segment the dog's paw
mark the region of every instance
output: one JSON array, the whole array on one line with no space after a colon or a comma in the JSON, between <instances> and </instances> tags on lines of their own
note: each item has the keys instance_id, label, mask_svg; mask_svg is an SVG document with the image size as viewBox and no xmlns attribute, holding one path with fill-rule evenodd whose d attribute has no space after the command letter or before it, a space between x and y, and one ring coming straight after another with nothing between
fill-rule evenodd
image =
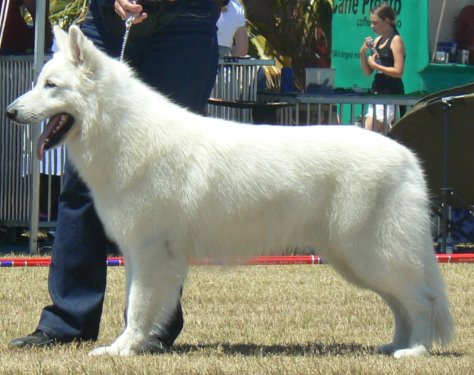
<instances>
[{"instance_id":1,"label":"dog's paw","mask_svg":"<svg viewBox=\"0 0 474 375\"><path fill-rule=\"evenodd\" d=\"M89 352L89 356L97 356L110 354L107 349L110 347L103 346L105 347L100 347L96 348Z\"/></svg>"},{"instance_id":2,"label":"dog's paw","mask_svg":"<svg viewBox=\"0 0 474 375\"><path fill-rule=\"evenodd\" d=\"M422 345L417 345L410 348L397 350L393 353L394 357L397 358L407 357L424 356L429 355L429 351Z\"/></svg>"},{"instance_id":3,"label":"dog's paw","mask_svg":"<svg viewBox=\"0 0 474 375\"><path fill-rule=\"evenodd\" d=\"M118 356L128 356L136 354L136 353L130 350L124 349L120 350L117 346L111 345L112 346L108 346L100 347L96 348L90 352L89 351L89 356L99 356L103 355Z\"/></svg>"}]
</instances>

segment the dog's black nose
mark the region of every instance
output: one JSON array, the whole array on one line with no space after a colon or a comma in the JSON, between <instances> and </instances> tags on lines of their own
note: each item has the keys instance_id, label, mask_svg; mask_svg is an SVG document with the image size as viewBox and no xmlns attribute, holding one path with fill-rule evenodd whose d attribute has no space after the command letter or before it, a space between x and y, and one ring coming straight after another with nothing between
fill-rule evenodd
<instances>
[{"instance_id":1,"label":"dog's black nose","mask_svg":"<svg viewBox=\"0 0 474 375\"><path fill-rule=\"evenodd\" d=\"M18 111L16 110L7 110L6 113L7 117L12 120L15 120L17 117Z\"/></svg>"}]
</instances>

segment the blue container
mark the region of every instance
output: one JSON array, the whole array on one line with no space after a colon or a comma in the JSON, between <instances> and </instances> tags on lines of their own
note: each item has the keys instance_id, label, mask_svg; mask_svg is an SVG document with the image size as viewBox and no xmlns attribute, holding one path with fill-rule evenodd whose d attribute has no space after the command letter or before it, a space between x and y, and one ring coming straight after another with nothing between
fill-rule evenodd
<instances>
[{"instance_id":1,"label":"blue container","mask_svg":"<svg viewBox=\"0 0 474 375\"><path fill-rule=\"evenodd\" d=\"M279 90L283 93L288 92L294 92L294 72L293 68L289 67L284 67L281 71L281 90Z\"/></svg>"}]
</instances>

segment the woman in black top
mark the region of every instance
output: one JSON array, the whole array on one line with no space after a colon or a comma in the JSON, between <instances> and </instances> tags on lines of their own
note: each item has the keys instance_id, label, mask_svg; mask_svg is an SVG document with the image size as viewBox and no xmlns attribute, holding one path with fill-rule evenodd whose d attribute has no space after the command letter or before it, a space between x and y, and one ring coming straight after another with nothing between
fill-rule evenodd
<instances>
[{"instance_id":1,"label":"woman in black top","mask_svg":"<svg viewBox=\"0 0 474 375\"><path fill-rule=\"evenodd\" d=\"M377 94L404 94L404 87L401 78L403 74L405 66L405 49L403 41L396 28L396 12L387 4L385 3L371 10L371 24L374 31L379 35L374 41L371 36L365 39L360 51L360 57L362 69L366 75L370 75L375 71L377 72L372 85L373 92ZM383 125L385 116L384 111L384 106L380 105L375 105L375 119L374 116L374 107L370 106L366 115L365 128L372 130L383 130ZM386 118L388 125L392 122L395 116L395 109L393 105L387 105Z\"/></svg>"}]
</instances>

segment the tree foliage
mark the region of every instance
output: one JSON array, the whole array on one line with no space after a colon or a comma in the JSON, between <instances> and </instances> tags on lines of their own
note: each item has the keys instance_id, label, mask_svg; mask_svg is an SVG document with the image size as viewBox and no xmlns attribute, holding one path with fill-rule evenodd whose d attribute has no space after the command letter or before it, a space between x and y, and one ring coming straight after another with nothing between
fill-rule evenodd
<instances>
[{"instance_id":1,"label":"tree foliage","mask_svg":"<svg viewBox=\"0 0 474 375\"><path fill-rule=\"evenodd\" d=\"M330 41L333 6L333 0L241 0L245 6L252 43L260 57L267 57L276 59L280 67L283 63L285 57L290 57L295 71L297 87L304 87L304 67L315 67L326 68L330 67L331 39Z\"/></svg>"},{"instance_id":2,"label":"tree foliage","mask_svg":"<svg viewBox=\"0 0 474 375\"><path fill-rule=\"evenodd\" d=\"M77 24L82 22L86 14L88 7L88 0L50 0L50 19L52 24L55 25L56 24L65 29L66 29L72 24Z\"/></svg>"}]
</instances>

